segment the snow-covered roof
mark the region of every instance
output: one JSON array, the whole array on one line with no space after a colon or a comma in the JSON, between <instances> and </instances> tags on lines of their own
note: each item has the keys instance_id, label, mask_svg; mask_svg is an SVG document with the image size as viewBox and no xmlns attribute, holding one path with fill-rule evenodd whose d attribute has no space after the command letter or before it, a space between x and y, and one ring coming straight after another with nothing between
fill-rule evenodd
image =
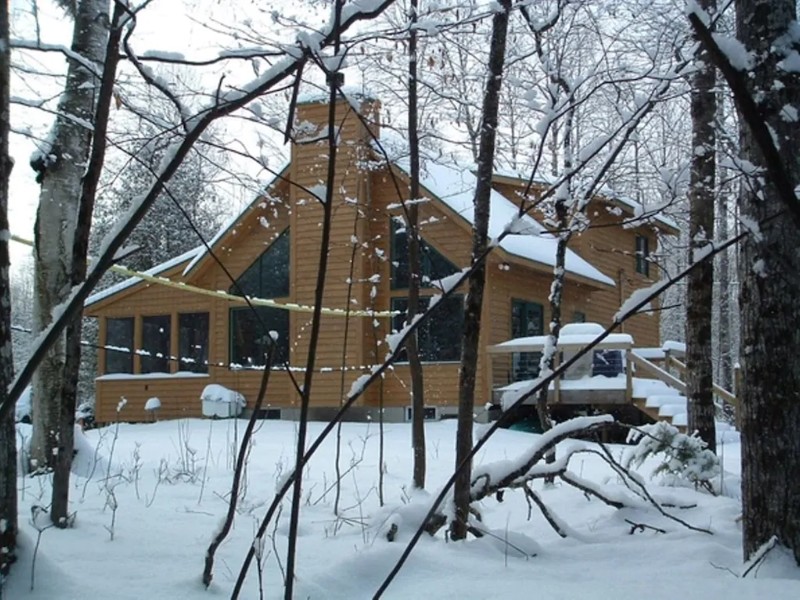
<instances>
[{"instance_id":1,"label":"snow-covered roof","mask_svg":"<svg viewBox=\"0 0 800 600\"><path fill-rule=\"evenodd\" d=\"M374 101L378 99L376 94L359 86L344 86L341 90L342 95L351 103L356 102ZM298 95L297 104L322 103L328 103L330 96L330 89L327 87L321 87L318 89L308 89ZM341 99L341 95L337 98Z\"/></svg>"},{"instance_id":2,"label":"snow-covered roof","mask_svg":"<svg viewBox=\"0 0 800 600\"><path fill-rule=\"evenodd\" d=\"M194 258L199 255L203 254L205 250L205 246L199 246L154 267L144 272L144 275L155 276ZM88 307L94 304L128 288L142 281L140 277L131 277L89 296L85 302L83 307Z\"/></svg>"},{"instance_id":3,"label":"snow-covered roof","mask_svg":"<svg viewBox=\"0 0 800 600\"><path fill-rule=\"evenodd\" d=\"M548 266L555 267L557 244L557 239L530 215L518 216L518 207L497 191L492 190L490 198L489 238L495 241L508 227L513 232L502 239L498 244L505 252ZM433 161L425 161L420 174L421 185L471 225L474 221L473 197L477 179L470 168L464 168L454 164L446 164ZM567 249L565 266L566 272L614 287L614 281L571 250ZM408 173L408 162L402 159L394 162L400 169Z\"/></svg>"},{"instance_id":4,"label":"snow-covered roof","mask_svg":"<svg viewBox=\"0 0 800 600\"><path fill-rule=\"evenodd\" d=\"M629 197L621 194L607 186L603 186L598 193L598 197L607 201L618 205L632 214L635 219L641 218L643 222L653 221L669 229L678 230L678 224L672 219L664 214L661 207L645 207L640 203ZM517 171L504 169L496 169L493 175L528 183L531 174L521 173ZM550 186L557 183L557 179L546 175L538 174L534 181L534 185Z\"/></svg>"},{"instance_id":5,"label":"snow-covered roof","mask_svg":"<svg viewBox=\"0 0 800 600\"><path fill-rule=\"evenodd\" d=\"M548 341L549 336L540 335L517 338L491 346L488 350L492 353L534 352L543 350ZM598 336L591 334L563 334L558 337L558 348L580 348L592 342ZM596 346L597 349L607 349L611 348L622 349L632 346L633 338L628 334L611 334Z\"/></svg>"}]
</instances>

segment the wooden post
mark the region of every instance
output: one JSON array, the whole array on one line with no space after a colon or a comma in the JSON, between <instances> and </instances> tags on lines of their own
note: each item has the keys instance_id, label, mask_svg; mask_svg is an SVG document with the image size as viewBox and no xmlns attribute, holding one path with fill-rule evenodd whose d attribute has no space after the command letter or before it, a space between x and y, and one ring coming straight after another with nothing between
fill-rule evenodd
<instances>
[{"instance_id":1,"label":"wooden post","mask_svg":"<svg viewBox=\"0 0 800 600\"><path fill-rule=\"evenodd\" d=\"M137 374L141 373L141 356L139 352L143 347L143 323L142 316L138 314L134 314L134 324L133 351L134 352L133 359L133 373Z\"/></svg>"},{"instance_id":2,"label":"wooden post","mask_svg":"<svg viewBox=\"0 0 800 600\"><path fill-rule=\"evenodd\" d=\"M736 398L736 401L734 405L734 420L736 428L740 430L741 426L740 420L741 416L740 405L742 401L741 387L742 383L742 375L740 366L737 364L734 368L734 394Z\"/></svg>"},{"instance_id":3,"label":"wooden post","mask_svg":"<svg viewBox=\"0 0 800 600\"><path fill-rule=\"evenodd\" d=\"M489 352L487 348L484 348L484 356L486 363L487 384L484 386L488 393L487 403L494 404L494 396L493 392L494 388L493 363L494 356Z\"/></svg>"},{"instance_id":4,"label":"wooden post","mask_svg":"<svg viewBox=\"0 0 800 600\"><path fill-rule=\"evenodd\" d=\"M632 356L632 349L628 348L625 352L625 362L626 384L625 394L626 402L629 404L633 402L633 366L631 358Z\"/></svg>"}]
</instances>

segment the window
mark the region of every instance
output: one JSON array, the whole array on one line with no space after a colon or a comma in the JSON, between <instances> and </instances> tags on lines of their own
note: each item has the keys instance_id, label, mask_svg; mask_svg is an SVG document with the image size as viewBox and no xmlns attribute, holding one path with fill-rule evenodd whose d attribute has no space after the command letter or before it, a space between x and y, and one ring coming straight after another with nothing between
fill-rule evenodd
<instances>
[{"instance_id":1,"label":"window","mask_svg":"<svg viewBox=\"0 0 800 600\"><path fill-rule=\"evenodd\" d=\"M580 311L574 311L573 314L572 322L575 323L585 323L586 321L586 316L584 312Z\"/></svg>"},{"instance_id":2,"label":"window","mask_svg":"<svg viewBox=\"0 0 800 600\"><path fill-rule=\"evenodd\" d=\"M409 287L408 240L405 226L395 218L391 218L391 289L405 289ZM420 255L421 271L423 280L420 286L425 287L432 281L438 280L454 273L458 270L450 261L434 248L420 238Z\"/></svg>"},{"instance_id":3,"label":"window","mask_svg":"<svg viewBox=\"0 0 800 600\"><path fill-rule=\"evenodd\" d=\"M461 356L461 341L464 311L463 296L455 295L439 301L443 306L437 306L434 313L417 330L420 359L425 362L444 362L459 361ZM404 313L393 317L393 328L396 332L401 329L405 322L405 312L408 307L408 298L393 298L391 307L392 311L400 311ZM429 298L420 298L418 306L418 313L425 311L428 306ZM399 360L406 360L403 352Z\"/></svg>"},{"instance_id":4,"label":"window","mask_svg":"<svg viewBox=\"0 0 800 600\"><path fill-rule=\"evenodd\" d=\"M209 313L188 313L179 315L179 324L178 341L179 357L178 370L199 373L208 373L208 351Z\"/></svg>"},{"instance_id":5,"label":"window","mask_svg":"<svg viewBox=\"0 0 800 600\"><path fill-rule=\"evenodd\" d=\"M542 305L534 302L516 299L512 299L511 314L511 333L513 338L543 335L544 325L544 315ZM512 354L512 371L511 375L512 381L517 381L535 378L539 373L540 360L542 356L541 352L523 352Z\"/></svg>"},{"instance_id":6,"label":"window","mask_svg":"<svg viewBox=\"0 0 800 600\"><path fill-rule=\"evenodd\" d=\"M170 373L170 358L171 319L169 315L142 317L141 373Z\"/></svg>"},{"instance_id":7,"label":"window","mask_svg":"<svg viewBox=\"0 0 800 600\"><path fill-rule=\"evenodd\" d=\"M289 232L287 228L247 269L230 289L230 293L267 299L288 296L290 283L289 278L290 241Z\"/></svg>"},{"instance_id":8,"label":"window","mask_svg":"<svg viewBox=\"0 0 800 600\"><path fill-rule=\"evenodd\" d=\"M289 359L289 311L268 307L256 307L255 311L248 307L230 309L230 360L230 364L245 367L265 366L266 354L269 344L269 331L275 331L278 335L278 350L273 362L279 363ZM234 294L270 299L290 295L290 232L287 228L239 278L229 291Z\"/></svg>"},{"instance_id":9,"label":"window","mask_svg":"<svg viewBox=\"0 0 800 600\"><path fill-rule=\"evenodd\" d=\"M105 345L110 348L105 349L105 373L133 373L133 356L134 318L106 318L106 336Z\"/></svg>"},{"instance_id":10,"label":"window","mask_svg":"<svg viewBox=\"0 0 800 600\"><path fill-rule=\"evenodd\" d=\"M265 365L270 331L274 331L279 335L276 341L278 351L274 358L273 363L279 363L289 359L289 311L268 307L256 307L254 311L248 307L230 309L230 364L245 367L256 367Z\"/></svg>"},{"instance_id":11,"label":"window","mask_svg":"<svg viewBox=\"0 0 800 600\"><path fill-rule=\"evenodd\" d=\"M645 236L638 235L636 239L635 266L636 272L649 277L649 268L650 264L649 259L649 239Z\"/></svg>"}]
</instances>

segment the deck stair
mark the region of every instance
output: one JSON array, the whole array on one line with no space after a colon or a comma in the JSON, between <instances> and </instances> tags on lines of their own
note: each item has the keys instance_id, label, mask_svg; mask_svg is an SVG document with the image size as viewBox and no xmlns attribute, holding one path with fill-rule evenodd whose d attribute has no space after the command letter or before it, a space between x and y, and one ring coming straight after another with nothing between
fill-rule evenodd
<instances>
[{"instance_id":1,"label":"deck stair","mask_svg":"<svg viewBox=\"0 0 800 600\"><path fill-rule=\"evenodd\" d=\"M649 396L645 399L640 399L634 398L634 405L640 410L649 416L655 421L665 421L673 425L682 430L685 430L687 423L687 408L686 397L678 394L672 395L653 395Z\"/></svg>"}]
</instances>

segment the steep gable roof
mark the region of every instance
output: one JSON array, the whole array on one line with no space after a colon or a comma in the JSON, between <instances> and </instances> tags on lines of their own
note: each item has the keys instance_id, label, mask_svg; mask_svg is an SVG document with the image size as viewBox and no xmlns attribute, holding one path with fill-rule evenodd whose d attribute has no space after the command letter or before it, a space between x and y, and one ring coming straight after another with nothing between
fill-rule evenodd
<instances>
[{"instance_id":1,"label":"steep gable roof","mask_svg":"<svg viewBox=\"0 0 800 600\"><path fill-rule=\"evenodd\" d=\"M674 220L663 213L663 207L653 207L647 208L637 201L627 196L620 194L605 186L600 189L596 197L621 211L642 224L653 223L669 234L676 235L680 232L678 225ZM513 171L500 169L494 171L493 176L494 181L506 182L519 185L527 185L530 176ZM537 186L550 187L557 182L555 178L551 178L538 176L532 183Z\"/></svg>"},{"instance_id":2,"label":"steep gable roof","mask_svg":"<svg viewBox=\"0 0 800 600\"><path fill-rule=\"evenodd\" d=\"M501 249L509 254L546 267L555 268L557 239L530 215L518 216L518 208L512 201L493 189L490 196L491 207L490 211L489 238ZM425 162L421 175L421 184L430 195L432 201L441 203L471 226L474 221L473 196L477 180L471 169L429 160ZM569 273L597 284L613 287L615 282L577 254L567 248L565 260L565 270ZM201 246L145 271L145 275L156 275L186 262L181 274L185 278L198 268L210 255L205 246ZM264 196L260 195L221 227L207 245L213 250L235 231L236 227L248 213L262 204ZM85 305L89 306L125 290L142 281L139 277L132 277L89 297ZM288 162L275 175L264 189L268 190L285 179L290 167ZM404 176L408 174L407 160L399 159L392 163ZM496 241L507 228L511 232L501 240Z\"/></svg>"},{"instance_id":3,"label":"steep gable roof","mask_svg":"<svg viewBox=\"0 0 800 600\"><path fill-rule=\"evenodd\" d=\"M530 215L518 216L518 207L499 192L492 190L490 196L490 212L489 237L498 247L512 255L549 267L555 267L557 239ZM461 217L471 226L474 221L473 198L477 180L471 169L427 160L420 172L420 183L432 196L435 201L441 201L452 211ZM577 254L567 248L565 267L567 272L605 285L614 286L614 281ZM393 163L407 175L408 171L407 161L399 160ZM511 231L501 241L495 242L505 230Z\"/></svg>"}]
</instances>

